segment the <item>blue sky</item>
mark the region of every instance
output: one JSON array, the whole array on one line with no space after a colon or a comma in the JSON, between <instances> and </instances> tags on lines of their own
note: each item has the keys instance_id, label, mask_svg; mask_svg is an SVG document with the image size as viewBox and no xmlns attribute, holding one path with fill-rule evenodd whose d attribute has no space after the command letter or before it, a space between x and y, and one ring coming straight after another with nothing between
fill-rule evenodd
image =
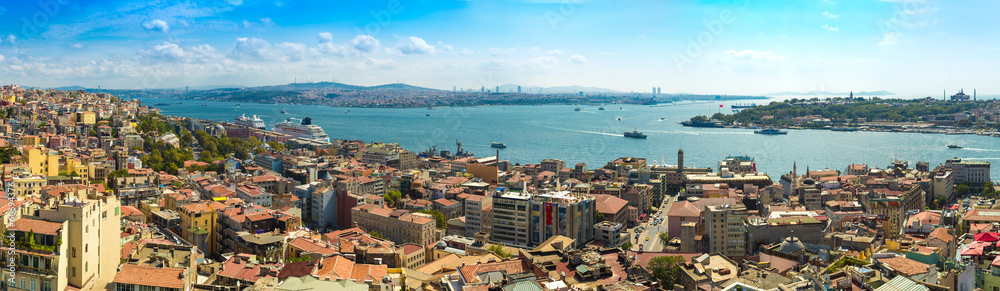
<instances>
[{"instance_id":1,"label":"blue sky","mask_svg":"<svg viewBox=\"0 0 1000 291\"><path fill-rule=\"evenodd\" d=\"M998 20L992 14L1000 3L987 1L873 0L758 1L730 0L696 1L597 1L575 0L469 1L349 1L239 0L187 2L154 0L147 2L43 0L0 3L0 82L49 87L76 85L110 88L166 88L211 85L269 85L303 81L331 81L367 85L401 82L440 89L490 87L510 83L531 86L585 85L643 93L658 85L664 93L759 94L783 91L859 91L886 90L912 96L940 96L942 89L976 88L985 95L1000 92L1000 85L991 81L1000 67L1000 40L997 36Z\"/></svg>"}]
</instances>

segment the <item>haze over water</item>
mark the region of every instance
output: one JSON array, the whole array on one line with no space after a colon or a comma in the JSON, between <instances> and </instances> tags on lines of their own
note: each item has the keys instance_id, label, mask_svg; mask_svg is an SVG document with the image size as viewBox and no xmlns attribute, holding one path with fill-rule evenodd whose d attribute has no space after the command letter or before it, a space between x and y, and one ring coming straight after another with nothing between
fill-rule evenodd
<instances>
[{"instance_id":1,"label":"haze over water","mask_svg":"<svg viewBox=\"0 0 1000 291\"><path fill-rule=\"evenodd\" d=\"M775 181L780 174L791 171L793 163L797 163L799 172L827 168L844 170L850 163L863 163L873 167L886 168L893 159L908 160L912 169L918 161L930 162L932 168L952 157L992 161L1000 161L1000 138L972 135L954 135L880 132L836 132L824 130L789 130L789 134L780 136L758 135L747 129L685 128L678 123L695 115L731 111L729 105L735 103L766 103L771 101L760 100L649 106L606 104L603 111L596 106L578 106L583 110L576 112L573 105L463 107L390 109L372 108L345 108L310 105L283 105L239 103L180 100L146 99L142 104L151 105L162 101L172 105L161 107L161 114L232 122L237 115L256 115L265 121L269 130L282 119L311 117L314 124L321 126L334 139L341 139L400 143L406 149L419 153L434 145L440 150L455 151L455 140L461 141L464 148L479 157L494 156L496 152L489 143L501 141L509 147L500 151L501 158L516 163L537 163L546 158L562 159L569 165L584 162L591 169L603 166L607 162L622 156L644 157L652 161L675 165L677 149L685 149L685 166L718 168L718 162L728 155L747 155L756 159L758 170L770 174ZM648 134L647 140L624 138L622 132L636 130ZM958 144L965 149L947 149L948 144ZM992 180L1000 179L1000 171L991 172ZM726 105L720 111L719 104Z\"/></svg>"}]
</instances>

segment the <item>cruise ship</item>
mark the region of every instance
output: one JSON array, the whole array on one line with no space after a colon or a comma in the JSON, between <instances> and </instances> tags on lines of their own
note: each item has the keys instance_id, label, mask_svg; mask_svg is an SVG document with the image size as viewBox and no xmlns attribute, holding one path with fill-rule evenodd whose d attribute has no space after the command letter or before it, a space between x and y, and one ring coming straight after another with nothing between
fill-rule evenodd
<instances>
[{"instance_id":1,"label":"cruise ship","mask_svg":"<svg viewBox=\"0 0 1000 291\"><path fill-rule=\"evenodd\" d=\"M260 129L266 129L266 126L263 120L259 118L255 115L251 117L247 117L244 115L242 116L236 117L234 124Z\"/></svg>"},{"instance_id":2,"label":"cruise ship","mask_svg":"<svg viewBox=\"0 0 1000 291\"><path fill-rule=\"evenodd\" d=\"M290 118L276 124L273 131L277 133L287 134L297 138L308 139L325 142L329 142L330 138L321 127L311 124L311 118L307 117L298 123L294 122L295 118Z\"/></svg>"}]
</instances>

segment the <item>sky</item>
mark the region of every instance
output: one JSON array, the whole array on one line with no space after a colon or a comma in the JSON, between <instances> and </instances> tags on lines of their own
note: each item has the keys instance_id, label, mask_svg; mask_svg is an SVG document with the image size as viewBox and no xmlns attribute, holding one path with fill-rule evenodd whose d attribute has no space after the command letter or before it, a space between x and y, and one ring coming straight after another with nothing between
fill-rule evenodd
<instances>
[{"instance_id":1,"label":"sky","mask_svg":"<svg viewBox=\"0 0 1000 291\"><path fill-rule=\"evenodd\" d=\"M510 83L528 86L591 86L623 91L647 92L658 86L663 93L760 94L788 91L889 91L904 95L940 97L942 90L976 89L983 94L1000 94L1000 83L992 82L1000 65L998 1L869 0L759 1L752 0L648 1L533 0L505 1L390 0L320 1L273 0L179 1L152 0L147 2L113 1L38 0L0 3L0 82L43 87L75 86L132 89L225 85L254 86L326 81L370 85L400 82L439 89L491 87Z\"/></svg>"}]
</instances>

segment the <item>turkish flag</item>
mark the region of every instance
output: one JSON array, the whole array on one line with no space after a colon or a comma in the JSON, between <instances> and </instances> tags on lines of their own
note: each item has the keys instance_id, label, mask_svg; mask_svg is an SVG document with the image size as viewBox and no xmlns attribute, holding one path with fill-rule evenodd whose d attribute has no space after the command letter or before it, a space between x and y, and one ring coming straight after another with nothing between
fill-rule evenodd
<instances>
[{"instance_id":1,"label":"turkish flag","mask_svg":"<svg viewBox=\"0 0 1000 291\"><path fill-rule=\"evenodd\" d=\"M720 106L719 104L720 108L724 107L724 105L720 104Z\"/></svg>"}]
</instances>

